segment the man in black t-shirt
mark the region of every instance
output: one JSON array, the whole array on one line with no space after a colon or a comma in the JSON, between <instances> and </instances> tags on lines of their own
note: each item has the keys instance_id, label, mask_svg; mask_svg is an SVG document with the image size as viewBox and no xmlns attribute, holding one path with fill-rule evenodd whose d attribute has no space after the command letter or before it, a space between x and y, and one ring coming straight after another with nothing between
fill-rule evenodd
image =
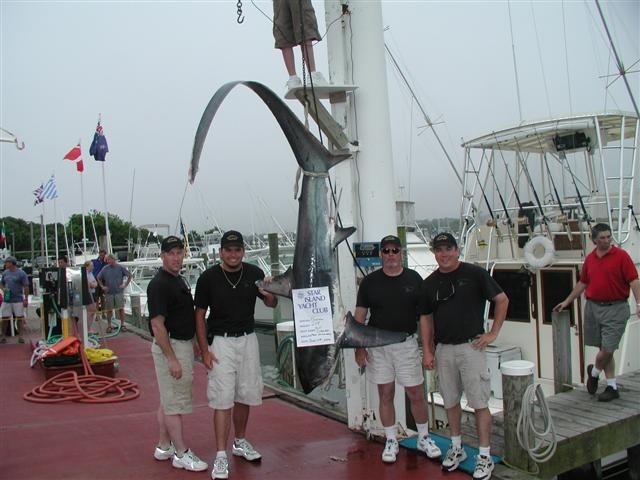
<instances>
[{"instance_id":1,"label":"man in black t-shirt","mask_svg":"<svg viewBox=\"0 0 640 480\"><path fill-rule=\"evenodd\" d=\"M509 301L506 295L485 269L459 261L459 250L455 239L450 233L440 233L432 240L432 246L438 266L437 270L424 280L420 301L420 325L423 341L423 366L430 370L437 368L440 389L451 432L452 445L442 463L443 470L454 471L467 457L461 442L461 396L464 389L469 405L474 409L479 441L479 451L473 476L474 479L489 479L494 467L490 454L491 416L488 407L490 392L490 379L486 361L485 347L496 339L506 316ZM488 333L484 331L484 311L486 300L495 302L493 325Z\"/></svg>"},{"instance_id":2,"label":"man in black t-shirt","mask_svg":"<svg viewBox=\"0 0 640 480\"><path fill-rule=\"evenodd\" d=\"M380 241L380 255L382 262L382 268L366 276L362 281L358 291L355 315L356 320L364 325L368 310L371 314L368 325L396 332L405 332L411 336L404 342L369 349L359 348L355 351L356 362L361 367L367 366L368 379L377 385L380 403L380 419L385 431L386 442L382 455L382 461L389 463L395 462L399 447L396 437L394 398L396 381L404 387L409 400L418 431L417 448L431 458L438 458L442 453L428 434L428 413L423 386L424 380L416 334L418 317L417 307L422 279L416 271L403 267L402 256L402 246L399 238L393 235L387 235Z\"/></svg>"},{"instance_id":3,"label":"man in black t-shirt","mask_svg":"<svg viewBox=\"0 0 640 480\"><path fill-rule=\"evenodd\" d=\"M257 337L254 331L254 310L257 297L261 299L267 307L277 306L277 297L257 287L255 282L264 278L264 273L258 267L242 262L244 254L244 243L242 235L236 231L226 231L221 239L220 257L221 263L210 268L201 275L197 282L195 298L196 312L196 332L205 367L209 369L207 393L210 407L214 409L214 426L217 448L217 452L211 478L228 479L228 461L226 451L232 418L235 432L235 439L232 446L232 453L251 461L258 460L262 457L245 438L250 408L262 404L262 381ZM208 309L209 317L204 321Z\"/></svg>"},{"instance_id":4,"label":"man in black t-shirt","mask_svg":"<svg viewBox=\"0 0 640 480\"><path fill-rule=\"evenodd\" d=\"M174 236L168 236L162 241L161 250L162 268L148 284L147 291L150 330L154 339L151 347L160 394L160 405L157 411L157 418L159 425L159 441L155 449L154 458L158 460L167 460L171 458L173 467L193 471L207 470L208 465L197 457L185 444L182 433L183 424L182 415L193 412L192 389L194 355L193 350L193 338L195 334L195 321L193 300L189 288L180 274L184 257L184 248L182 240Z\"/></svg>"}]
</instances>

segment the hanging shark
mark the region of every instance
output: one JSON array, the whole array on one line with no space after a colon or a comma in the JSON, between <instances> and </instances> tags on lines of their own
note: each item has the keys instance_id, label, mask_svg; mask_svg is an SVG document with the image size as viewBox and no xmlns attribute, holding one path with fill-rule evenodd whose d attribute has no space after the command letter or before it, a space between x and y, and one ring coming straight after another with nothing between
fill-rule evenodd
<instances>
[{"instance_id":1,"label":"hanging shark","mask_svg":"<svg viewBox=\"0 0 640 480\"><path fill-rule=\"evenodd\" d=\"M317 287L328 287L332 309L335 315L339 290L334 251L338 244L346 239L355 231L354 227L336 227L332 214L328 183L329 170L342 161L349 158L350 154L333 154L314 136L307 129L297 117L276 94L262 84L251 81L234 81L226 84L219 88L208 104L199 123L195 137L189 174L191 183L195 179L204 142L213 119L220 105L228 93L237 85L243 85L254 91L264 102L274 115L290 145L303 174L299 204L296 241L293 264L285 273L276 277L270 283L258 282L258 286L274 294L291 298L293 289L307 289ZM295 351L297 369L303 391L308 393L331 377L339 348L374 347L400 342L406 339L406 334L399 332L391 332L358 324L349 313L344 327L335 344L318 346L297 347Z\"/></svg>"}]
</instances>

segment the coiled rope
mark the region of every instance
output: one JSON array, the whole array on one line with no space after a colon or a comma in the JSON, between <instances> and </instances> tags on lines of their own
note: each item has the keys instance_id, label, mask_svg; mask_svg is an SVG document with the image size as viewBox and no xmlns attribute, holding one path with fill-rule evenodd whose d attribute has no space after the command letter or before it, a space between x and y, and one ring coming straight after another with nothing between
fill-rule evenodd
<instances>
[{"instance_id":1,"label":"coiled rope","mask_svg":"<svg viewBox=\"0 0 640 480\"><path fill-rule=\"evenodd\" d=\"M74 371L67 371L59 374L49 379L39 386L24 394L23 398L28 401L38 403L59 403L67 401L72 401L82 403L111 403L127 401L139 397L140 393L137 384L127 379L119 378L113 378L94 374L88 361L83 348L81 348L80 353L85 374L79 375Z\"/></svg>"},{"instance_id":2,"label":"coiled rope","mask_svg":"<svg viewBox=\"0 0 640 480\"><path fill-rule=\"evenodd\" d=\"M520 445L527 452L531 459L537 463L543 463L552 458L556 450L557 443L554 426L548 406L542 390L541 386L531 384L526 390L523 396L521 409L517 424L517 438ZM542 420L542 430L538 429L535 424L536 416L536 410L539 410L539 416Z\"/></svg>"}]
</instances>

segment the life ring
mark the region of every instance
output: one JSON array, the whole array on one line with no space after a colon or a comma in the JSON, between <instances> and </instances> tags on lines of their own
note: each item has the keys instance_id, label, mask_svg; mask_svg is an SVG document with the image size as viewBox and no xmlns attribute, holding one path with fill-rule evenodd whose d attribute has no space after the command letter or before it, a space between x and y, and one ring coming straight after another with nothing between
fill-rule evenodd
<instances>
[{"instance_id":1,"label":"life ring","mask_svg":"<svg viewBox=\"0 0 640 480\"><path fill-rule=\"evenodd\" d=\"M551 265L555 259L555 249L552 241L546 237L542 236L536 236L527 242L524 247L524 257L529 265L534 268L542 268ZM540 256L536 255L537 248L541 246L543 254Z\"/></svg>"}]
</instances>

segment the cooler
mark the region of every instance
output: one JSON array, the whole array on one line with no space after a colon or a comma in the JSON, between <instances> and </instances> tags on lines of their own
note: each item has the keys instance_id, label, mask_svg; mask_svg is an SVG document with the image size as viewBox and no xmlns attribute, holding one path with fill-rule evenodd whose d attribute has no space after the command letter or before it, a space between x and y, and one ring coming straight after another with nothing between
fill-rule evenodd
<instances>
[{"instance_id":1,"label":"cooler","mask_svg":"<svg viewBox=\"0 0 640 480\"><path fill-rule=\"evenodd\" d=\"M510 345L490 345L486 347L486 355L488 370L489 368L491 390L495 398L499 399L503 399L502 388L502 381L500 367L502 363L513 360L521 360L521 351L519 347Z\"/></svg>"}]
</instances>

